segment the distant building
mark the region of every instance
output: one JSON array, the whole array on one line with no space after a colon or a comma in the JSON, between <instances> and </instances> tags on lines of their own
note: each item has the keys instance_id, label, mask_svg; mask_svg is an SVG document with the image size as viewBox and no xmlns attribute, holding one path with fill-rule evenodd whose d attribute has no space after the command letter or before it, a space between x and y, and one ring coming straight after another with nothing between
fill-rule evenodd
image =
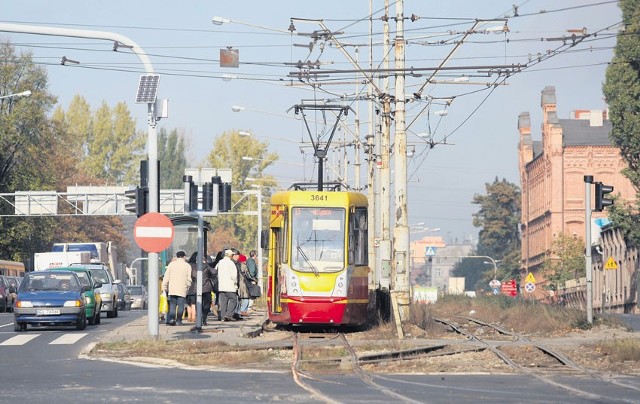
<instances>
[{"instance_id":1,"label":"distant building","mask_svg":"<svg viewBox=\"0 0 640 404\"><path fill-rule=\"evenodd\" d=\"M613 146L609 139L611 124L605 110L576 110L571 119L560 119L557 115L555 87L547 86L542 90L541 105L543 116L541 127L541 140L533 140L529 111L521 113L518 118L519 142L519 169L522 193L521 233L522 237L522 273L538 271L549 253L554 239L560 234L573 235L585 239L585 175L593 175L595 181L614 186L614 194L621 194L622 198L629 200L635 199L635 192L629 180L620 173L626 165L619 153L619 149ZM593 212L593 218L606 217L606 212ZM595 201L592 194L592 208ZM542 279L536 274L536 280Z\"/></svg>"},{"instance_id":2,"label":"distant building","mask_svg":"<svg viewBox=\"0 0 640 404\"><path fill-rule=\"evenodd\" d=\"M447 245L442 237L435 237L431 236L416 240L410 243L411 259L411 284L415 286L430 287L436 287L441 293L447 291L449 282L450 272L456 264L473 251L474 246L469 243Z\"/></svg>"}]
</instances>

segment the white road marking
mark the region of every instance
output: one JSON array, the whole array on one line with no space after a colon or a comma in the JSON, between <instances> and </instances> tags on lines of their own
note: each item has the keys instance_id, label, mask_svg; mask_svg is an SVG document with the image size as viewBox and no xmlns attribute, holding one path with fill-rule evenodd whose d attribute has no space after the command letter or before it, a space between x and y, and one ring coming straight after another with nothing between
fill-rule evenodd
<instances>
[{"instance_id":1,"label":"white road marking","mask_svg":"<svg viewBox=\"0 0 640 404\"><path fill-rule=\"evenodd\" d=\"M72 333L68 334L63 335L48 344L54 345L55 344L72 344L76 342L88 334L86 333Z\"/></svg>"},{"instance_id":2,"label":"white road marking","mask_svg":"<svg viewBox=\"0 0 640 404\"><path fill-rule=\"evenodd\" d=\"M30 334L26 335L18 335L8 339L0 344L0 346L16 346L23 345L35 338L41 335L42 334Z\"/></svg>"}]
</instances>

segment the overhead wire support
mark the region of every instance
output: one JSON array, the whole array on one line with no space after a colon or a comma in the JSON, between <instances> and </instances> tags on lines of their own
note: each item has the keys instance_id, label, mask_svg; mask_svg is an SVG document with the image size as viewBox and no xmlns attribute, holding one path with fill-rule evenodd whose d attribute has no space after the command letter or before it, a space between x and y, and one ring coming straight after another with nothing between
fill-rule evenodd
<instances>
[{"instance_id":1,"label":"overhead wire support","mask_svg":"<svg viewBox=\"0 0 640 404\"><path fill-rule=\"evenodd\" d=\"M295 114L301 114L303 119L314 149L314 155L318 160L318 191L323 191L323 171L324 161L326 158L328 150L342 115L347 115L351 107L338 105L326 104L303 104L297 104L288 109L287 112L293 109ZM320 142L320 136L315 139L308 124L305 112L306 109L311 110L330 111L337 112L336 121L333 126L328 139L324 142ZM324 148L321 148L321 143L324 143Z\"/></svg>"}]
</instances>

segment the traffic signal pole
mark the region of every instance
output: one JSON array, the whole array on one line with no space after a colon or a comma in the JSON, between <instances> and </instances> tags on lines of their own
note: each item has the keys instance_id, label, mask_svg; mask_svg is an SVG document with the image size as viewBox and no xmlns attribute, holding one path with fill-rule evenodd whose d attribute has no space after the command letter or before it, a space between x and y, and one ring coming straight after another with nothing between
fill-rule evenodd
<instances>
[{"instance_id":1,"label":"traffic signal pole","mask_svg":"<svg viewBox=\"0 0 640 404\"><path fill-rule=\"evenodd\" d=\"M148 56L140 46L126 36L111 32L50 27L0 23L0 32L9 32L41 35L106 40L115 42L126 46L137 55L149 75L154 73L153 67ZM158 212L158 202L159 196L157 160L157 136L155 103L148 103L148 141L147 145L149 164L149 212ZM148 310L148 330L150 336L158 336L159 332L158 315L159 288L158 283L159 268L158 261L158 253L149 253L149 272L148 295L150 304Z\"/></svg>"},{"instance_id":2,"label":"traffic signal pole","mask_svg":"<svg viewBox=\"0 0 640 404\"><path fill-rule=\"evenodd\" d=\"M591 325L593 322L593 307L592 288L593 286L592 275L591 238L591 185L593 182L593 176L589 175L584 176L585 188L585 254L586 286L586 300L587 320Z\"/></svg>"}]
</instances>

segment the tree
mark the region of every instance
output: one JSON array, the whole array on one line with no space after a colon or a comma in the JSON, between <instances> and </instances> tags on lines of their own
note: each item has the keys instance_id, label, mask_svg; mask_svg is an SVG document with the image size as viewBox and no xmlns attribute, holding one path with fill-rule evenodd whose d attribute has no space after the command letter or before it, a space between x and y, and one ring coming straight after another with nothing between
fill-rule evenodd
<instances>
[{"instance_id":1,"label":"tree","mask_svg":"<svg viewBox=\"0 0 640 404\"><path fill-rule=\"evenodd\" d=\"M145 146L145 137L140 133L136 133L135 124L125 103L118 103L112 110L104 101L93 117L93 128L85 140L85 148L87 153L81 164L84 169L88 174L111 184L135 184L139 171L139 161Z\"/></svg>"},{"instance_id":2,"label":"tree","mask_svg":"<svg viewBox=\"0 0 640 404\"><path fill-rule=\"evenodd\" d=\"M640 245L640 238L635 229L640 218L640 172L640 12L640 0L620 0L618 4L622 11L624 30L618 34L614 57L607 69L603 92L610 108L609 115L612 125L610 137L614 145L620 149L620 153L628 166L623 172L630 180L636 190L636 206L626 205L622 206L617 203L612 207L610 216L616 225L620 227L628 240L636 246Z\"/></svg>"},{"instance_id":3,"label":"tree","mask_svg":"<svg viewBox=\"0 0 640 404\"><path fill-rule=\"evenodd\" d=\"M160 162L160 180L161 188L166 189L179 189L183 188L183 176L187 163L185 152L185 143L184 136L179 136L177 129L174 129L168 134L165 128L161 128L158 133L158 158Z\"/></svg>"},{"instance_id":4,"label":"tree","mask_svg":"<svg viewBox=\"0 0 640 404\"><path fill-rule=\"evenodd\" d=\"M55 137L47 118L47 114L55 102L55 97L48 92L47 75L44 69L34 64L30 53L16 54L15 49L9 42L0 44L0 94L7 95L29 90L33 93L30 97L0 99L0 192L9 193L18 190L42 190L53 189L56 180L50 169L56 164L48 158L49 145L53 142ZM49 242L53 227L51 218L32 218L0 217L0 226L2 233L0 240L0 258L28 262L33 247ZM4 213L11 213L11 207L3 206Z\"/></svg>"},{"instance_id":5,"label":"tree","mask_svg":"<svg viewBox=\"0 0 640 404\"><path fill-rule=\"evenodd\" d=\"M273 184L272 178L264 175L263 171L279 158L277 153L268 152L268 142L260 142L253 138L239 135L239 131L233 131L225 132L214 140L214 144L211 152L208 157L207 161L210 167L219 168L230 168L232 172L232 188L235 192L232 196L232 210L237 213L245 211L257 210L255 199L240 191L251 189L252 182L246 178L258 178L268 180L259 182L263 185ZM233 214L229 215L221 215L216 218L214 227L233 229L233 234L242 244L240 249L251 249L255 248L257 224L253 216L247 216L240 214ZM241 159L243 156L254 158L252 160Z\"/></svg>"},{"instance_id":6,"label":"tree","mask_svg":"<svg viewBox=\"0 0 640 404\"><path fill-rule=\"evenodd\" d=\"M509 278L516 277L519 272L519 266L521 242L519 232L519 224L521 208L521 193L518 186L508 182L504 179L500 181L496 178L492 184L485 184L487 195L475 195L472 203L480 205L480 209L474 216L473 225L480 228L477 255L484 255L489 256L496 260L501 260L500 271L501 275Z\"/></svg>"},{"instance_id":7,"label":"tree","mask_svg":"<svg viewBox=\"0 0 640 404\"><path fill-rule=\"evenodd\" d=\"M571 279L577 279L585 275L584 239L564 234L561 234L553 240L550 253L545 262L543 268L543 273L550 289L557 290L560 285Z\"/></svg>"}]
</instances>

